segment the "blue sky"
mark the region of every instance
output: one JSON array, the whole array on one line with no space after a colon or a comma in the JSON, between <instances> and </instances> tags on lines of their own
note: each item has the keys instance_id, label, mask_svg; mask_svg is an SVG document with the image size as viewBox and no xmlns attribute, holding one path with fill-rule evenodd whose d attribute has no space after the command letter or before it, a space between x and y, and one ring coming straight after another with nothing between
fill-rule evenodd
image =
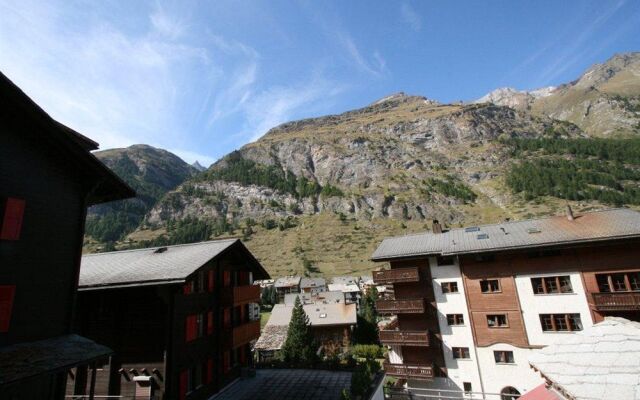
<instances>
[{"instance_id":1,"label":"blue sky","mask_svg":"<svg viewBox=\"0 0 640 400\"><path fill-rule=\"evenodd\" d=\"M500 86L530 89L572 81L593 63L604 61L617 52L640 51L640 1L463 1L226 1L62 1L0 0L0 69L56 119L100 142L103 149L146 143L171 150L190 162L197 159L206 164L262 135L273 126L289 120L340 112L359 107L400 90L442 101L473 100Z\"/></svg>"}]
</instances>

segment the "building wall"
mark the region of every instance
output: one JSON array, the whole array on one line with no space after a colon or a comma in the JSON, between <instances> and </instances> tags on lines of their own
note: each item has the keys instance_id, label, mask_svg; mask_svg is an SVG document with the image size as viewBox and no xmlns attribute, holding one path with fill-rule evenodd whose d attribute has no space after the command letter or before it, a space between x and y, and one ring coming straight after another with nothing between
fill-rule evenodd
<instances>
[{"instance_id":1,"label":"building wall","mask_svg":"<svg viewBox=\"0 0 640 400\"><path fill-rule=\"evenodd\" d=\"M502 389L508 386L514 387L522 394L543 383L542 377L529 366L528 359L534 349L516 347L505 343L498 343L485 347L478 347L476 350L478 357L479 366L482 376L483 388L486 393L500 393ZM512 351L514 356L514 364L499 364L495 362L494 351Z\"/></svg>"},{"instance_id":2,"label":"building wall","mask_svg":"<svg viewBox=\"0 0 640 400\"><path fill-rule=\"evenodd\" d=\"M563 271L540 274L523 274L515 277L520 302L522 306L524 320L529 343L533 346L551 345L566 337L567 332L543 332L539 316L541 314L564 313L580 313L583 328L587 329L594 324L592 319L580 272L576 271L567 272ZM537 277L554 276L569 275L571 282L573 293L541 294L534 294L531 278Z\"/></svg>"}]
</instances>

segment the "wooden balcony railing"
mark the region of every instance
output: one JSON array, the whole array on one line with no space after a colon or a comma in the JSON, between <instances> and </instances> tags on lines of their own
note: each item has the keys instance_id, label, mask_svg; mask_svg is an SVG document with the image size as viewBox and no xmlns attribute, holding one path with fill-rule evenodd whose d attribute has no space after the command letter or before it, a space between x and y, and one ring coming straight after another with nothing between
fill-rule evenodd
<instances>
[{"instance_id":1,"label":"wooden balcony railing","mask_svg":"<svg viewBox=\"0 0 640 400\"><path fill-rule=\"evenodd\" d=\"M231 347L235 348L239 346L250 342L255 339L258 339L260 335L260 320L256 321L251 321L235 327L233 329L232 336L232 340Z\"/></svg>"},{"instance_id":2,"label":"wooden balcony railing","mask_svg":"<svg viewBox=\"0 0 640 400\"><path fill-rule=\"evenodd\" d=\"M375 271L373 273L373 277L374 283L379 284L389 284L407 282L417 282L420 280L419 271L417 267L412 267L410 268L403 268Z\"/></svg>"},{"instance_id":3,"label":"wooden balcony railing","mask_svg":"<svg viewBox=\"0 0 640 400\"><path fill-rule=\"evenodd\" d=\"M432 365L406 364L392 364L388 362L384 362L384 370L387 375L399 377L407 379L427 380L431 380L434 376L434 371Z\"/></svg>"},{"instance_id":4,"label":"wooden balcony railing","mask_svg":"<svg viewBox=\"0 0 640 400\"><path fill-rule=\"evenodd\" d=\"M612 293L593 293L594 305L598 311L640 311L640 292L616 292Z\"/></svg>"},{"instance_id":5,"label":"wooden balcony railing","mask_svg":"<svg viewBox=\"0 0 640 400\"><path fill-rule=\"evenodd\" d=\"M236 306L249 303L258 303L260 300L260 285L243 285L245 286L240 286L223 288L221 295L223 305L229 306L231 305Z\"/></svg>"},{"instance_id":6,"label":"wooden balcony railing","mask_svg":"<svg viewBox=\"0 0 640 400\"><path fill-rule=\"evenodd\" d=\"M394 330L393 330L381 330L379 333L379 338L382 343L392 345L424 346L427 347L430 345L429 336L429 332L425 330L423 331Z\"/></svg>"},{"instance_id":7,"label":"wooden balcony railing","mask_svg":"<svg viewBox=\"0 0 640 400\"><path fill-rule=\"evenodd\" d=\"M380 300L376 301L376 308L379 313L406 314L405 313L425 313L425 303L424 299L411 299L409 300Z\"/></svg>"}]
</instances>

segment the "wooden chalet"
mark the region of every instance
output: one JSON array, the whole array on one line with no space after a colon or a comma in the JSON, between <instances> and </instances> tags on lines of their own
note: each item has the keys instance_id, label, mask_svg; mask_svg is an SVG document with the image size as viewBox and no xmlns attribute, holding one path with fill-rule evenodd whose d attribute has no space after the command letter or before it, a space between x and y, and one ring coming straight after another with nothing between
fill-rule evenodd
<instances>
[{"instance_id":1,"label":"wooden chalet","mask_svg":"<svg viewBox=\"0 0 640 400\"><path fill-rule=\"evenodd\" d=\"M114 353L109 362L101 366L97 373L96 395L143 399L207 399L240 375L242 368L252 365L250 342L260 337L260 316L257 304L260 300L260 286L253 284L254 279L264 279L270 277L238 238L190 244L86 255L82 258L76 328L82 335L105 344L113 349ZM73 394L77 385L69 381L68 394Z\"/></svg>"},{"instance_id":2,"label":"wooden chalet","mask_svg":"<svg viewBox=\"0 0 640 400\"><path fill-rule=\"evenodd\" d=\"M54 120L5 76L0 74L0 399L64 399L67 371L73 367L84 368L111 353L111 349L71 333L72 321L82 249L86 209L91 205L135 196L134 192L90 153L98 147L96 143Z\"/></svg>"}]
</instances>

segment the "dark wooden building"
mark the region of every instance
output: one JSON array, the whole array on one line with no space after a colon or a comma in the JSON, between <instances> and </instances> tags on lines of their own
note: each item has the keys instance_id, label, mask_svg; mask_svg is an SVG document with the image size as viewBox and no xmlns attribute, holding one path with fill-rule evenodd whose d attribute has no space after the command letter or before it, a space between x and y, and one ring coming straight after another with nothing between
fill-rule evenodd
<instances>
[{"instance_id":1,"label":"dark wooden building","mask_svg":"<svg viewBox=\"0 0 640 400\"><path fill-rule=\"evenodd\" d=\"M97 373L96 394L141 399L207 399L241 374L242 368L252 363L250 342L260 337L259 309L260 287L253 284L253 280L269 278L266 272L238 238L191 244L86 255L82 258L76 326L77 331L89 338L105 344L115 351L109 362L99 367ZM70 395L77 386L70 381L67 390Z\"/></svg>"},{"instance_id":2,"label":"dark wooden building","mask_svg":"<svg viewBox=\"0 0 640 400\"><path fill-rule=\"evenodd\" d=\"M96 143L52 119L5 76L0 73L0 399L58 399L64 396L66 371L71 367L88 364L110 353L110 349L71 333L72 321L84 232L84 224L87 207L102 202L132 197L135 193L90 153L98 147Z\"/></svg>"}]
</instances>

